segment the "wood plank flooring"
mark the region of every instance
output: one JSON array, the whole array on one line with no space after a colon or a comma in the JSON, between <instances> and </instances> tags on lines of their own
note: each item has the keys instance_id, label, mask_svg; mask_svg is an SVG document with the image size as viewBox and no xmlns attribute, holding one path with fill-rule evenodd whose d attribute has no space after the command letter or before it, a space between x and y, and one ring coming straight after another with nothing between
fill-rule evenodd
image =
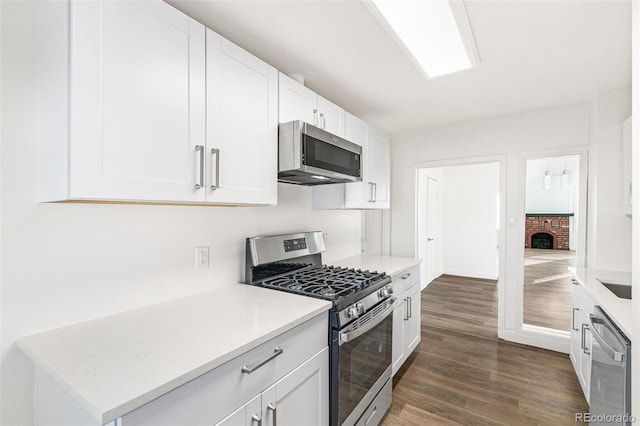
<instances>
[{"instance_id":1,"label":"wood plank flooring","mask_svg":"<svg viewBox=\"0 0 640 426\"><path fill-rule=\"evenodd\" d=\"M575 425L575 413L588 412L588 405L583 396L568 356L532 347L505 342L497 338L497 286L495 281L466 278L445 275L432 282L422 293L422 341L393 379L393 407L382 425L388 426L433 425Z\"/></svg>"},{"instance_id":2,"label":"wood plank flooring","mask_svg":"<svg viewBox=\"0 0 640 426\"><path fill-rule=\"evenodd\" d=\"M576 266L576 251L562 250L525 249L524 284L524 303L523 322L527 324L569 331L571 318L571 286L570 275L567 269L568 266Z\"/></svg>"}]
</instances>

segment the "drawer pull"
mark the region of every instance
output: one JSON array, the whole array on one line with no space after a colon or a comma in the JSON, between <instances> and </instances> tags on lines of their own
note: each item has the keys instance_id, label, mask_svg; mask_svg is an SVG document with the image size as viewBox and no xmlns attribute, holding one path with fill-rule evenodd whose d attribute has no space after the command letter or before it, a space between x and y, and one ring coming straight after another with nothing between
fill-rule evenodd
<instances>
[{"instance_id":1,"label":"drawer pull","mask_svg":"<svg viewBox=\"0 0 640 426\"><path fill-rule=\"evenodd\" d=\"M270 411L272 411L273 417L273 419L272 426L277 426L277 411L276 407L274 403L269 403L267 406L267 410Z\"/></svg>"},{"instance_id":2,"label":"drawer pull","mask_svg":"<svg viewBox=\"0 0 640 426\"><path fill-rule=\"evenodd\" d=\"M404 280L408 279L411 275L411 273L406 273L408 274L404 274L401 278Z\"/></svg>"},{"instance_id":3,"label":"drawer pull","mask_svg":"<svg viewBox=\"0 0 640 426\"><path fill-rule=\"evenodd\" d=\"M254 422L255 424L256 422L257 426L262 426L262 418L256 414L254 414L251 419L253 425Z\"/></svg>"},{"instance_id":4,"label":"drawer pull","mask_svg":"<svg viewBox=\"0 0 640 426\"><path fill-rule=\"evenodd\" d=\"M242 372L245 373L250 374L283 353L283 349L276 346L273 353L268 357L262 361L254 364L244 365L242 368Z\"/></svg>"}]
</instances>

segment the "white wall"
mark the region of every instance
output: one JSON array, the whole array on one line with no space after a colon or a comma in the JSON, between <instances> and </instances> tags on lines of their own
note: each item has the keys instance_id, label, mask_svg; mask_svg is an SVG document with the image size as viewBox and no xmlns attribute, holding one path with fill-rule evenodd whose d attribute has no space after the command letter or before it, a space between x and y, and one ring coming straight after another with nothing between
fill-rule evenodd
<instances>
[{"instance_id":1,"label":"white wall","mask_svg":"<svg viewBox=\"0 0 640 426\"><path fill-rule=\"evenodd\" d=\"M274 208L247 208L180 206L71 204L36 204L35 4L31 2L10 2L2 1L2 74L1 221L1 367L2 410L0 423L4 425L27 425L33 423L33 364L14 344L20 336L169 299L210 290L242 280L244 260L244 237L302 230L321 230L329 234L325 261L359 254L361 237L361 213L357 211L312 211L310 188L279 185L279 205ZM194 271L196 246L210 246L210 270Z\"/></svg>"},{"instance_id":2,"label":"white wall","mask_svg":"<svg viewBox=\"0 0 640 426\"><path fill-rule=\"evenodd\" d=\"M448 274L488 279L498 279L498 247L497 235L499 180L499 163L486 163L480 164L444 167L444 183L442 191L443 204L443 243L444 273Z\"/></svg>"},{"instance_id":3,"label":"white wall","mask_svg":"<svg viewBox=\"0 0 640 426\"><path fill-rule=\"evenodd\" d=\"M524 210L524 161L523 156L524 152L554 149L561 147L586 147L589 139L589 105L576 106L455 123L414 130L392 135L391 254L398 256L414 256L415 168L417 164L468 158L499 156L505 156L505 190L506 218L515 220L507 227L505 219L500 223L506 231L504 248L506 271L500 278L503 288L500 293L505 305L500 324L501 333L514 333L518 330L522 307L516 304L521 290L524 229L519 213Z\"/></svg>"},{"instance_id":4,"label":"white wall","mask_svg":"<svg viewBox=\"0 0 640 426\"><path fill-rule=\"evenodd\" d=\"M599 269L631 270L631 219L625 215L623 210L624 196L622 149L622 122L631 115L631 92L629 87L597 94L592 103L592 127L590 144L588 210L589 214L588 247L588 263Z\"/></svg>"},{"instance_id":5,"label":"white wall","mask_svg":"<svg viewBox=\"0 0 640 426\"><path fill-rule=\"evenodd\" d=\"M528 159L526 165L526 203L525 208L527 213L574 213L577 206L579 175L579 157L575 156L557 156L559 157ZM561 175L566 169L569 177L569 188L563 189L561 183ZM544 175L548 169L551 175L551 186L549 190L544 190Z\"/></svg>"}]
</instances>

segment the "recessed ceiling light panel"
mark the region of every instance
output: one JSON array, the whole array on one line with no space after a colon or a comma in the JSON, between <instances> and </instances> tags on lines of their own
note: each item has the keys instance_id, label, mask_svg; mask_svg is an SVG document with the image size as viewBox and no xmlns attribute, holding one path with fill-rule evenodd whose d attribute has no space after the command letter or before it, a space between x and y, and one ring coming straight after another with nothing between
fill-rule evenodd
<instances>
[{"instance_id":1,"label":"recessed ceiling light panel","mask_svg":"<svg viewBox=\"0 0 640 426\"><path fill-rule=\"evenodd\" d=\"M398 43L423 70L431 78L477 67L479 61L472 33L466 13L466 9L462 1L432 0L412 0L408 1L388 0L371 0L368 6Z\"/></svg>"}]
</instances>

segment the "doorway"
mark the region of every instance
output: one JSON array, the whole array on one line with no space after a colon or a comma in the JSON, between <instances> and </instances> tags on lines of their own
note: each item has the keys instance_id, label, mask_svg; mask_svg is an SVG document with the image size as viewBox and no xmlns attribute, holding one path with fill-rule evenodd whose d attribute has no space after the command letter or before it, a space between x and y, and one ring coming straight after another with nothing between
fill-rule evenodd
<instances>
[{"instance_id":1,"label":"doorway","mask_svg":"<svg viewBox=\"0 0 640 426\"><path fill-rule=\"evenodd\" d=\"M525 163L526 173L524 232L523 285L523 326L531 326L569 332L571 325L571 273L566 268L577 265L577 253L580 249L578 241L578 233L582 220L578 207L580 203L580 155L561 155L536 158L528 158Z\"/></svg>"},{"instance_id":2,"label":"doorway","mask_svg":"<svg viewBox=\"0 0 640 426\"><path fill-rule=\"evenodd\" d=\"M429 167L417 168L417 220L416 253L421 262L422 289L443 274L464 277L492 280L497 284L499 277L499 251L501 232L500 222L502 218L500 197L501 187L501 163L497 161L464 161L460 164L451 164L440 167Z\"/></svg>"}]
</instances>

